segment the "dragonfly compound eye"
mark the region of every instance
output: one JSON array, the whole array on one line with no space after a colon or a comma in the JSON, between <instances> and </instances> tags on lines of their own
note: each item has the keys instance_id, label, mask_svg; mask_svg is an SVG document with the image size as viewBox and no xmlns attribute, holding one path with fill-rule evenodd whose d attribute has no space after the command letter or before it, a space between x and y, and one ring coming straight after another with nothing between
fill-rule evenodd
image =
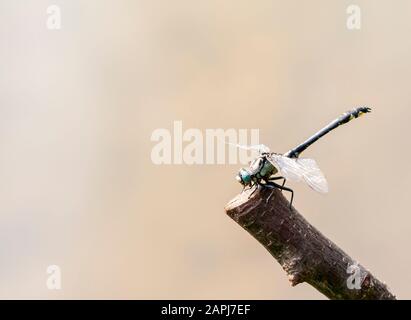
<instances>
[{"instance_id":1,"label":"dragonfly compound eye","mask_svg":"<svg viewBox=\"0 0 411 320\"><path fill-rule=\"evenodd\" d=\"M236 177L236 180L240 182L241 184L246 185L250 184L251 180L251 176L249 172L245 169L241 169Z\"/></svg>"}]
</instances>

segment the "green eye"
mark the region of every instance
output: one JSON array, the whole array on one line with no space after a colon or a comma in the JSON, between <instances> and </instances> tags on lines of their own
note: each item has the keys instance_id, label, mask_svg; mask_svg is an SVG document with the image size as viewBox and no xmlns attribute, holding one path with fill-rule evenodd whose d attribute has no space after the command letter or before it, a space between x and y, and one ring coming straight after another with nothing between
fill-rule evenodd
<instances>
[{"instance_id":1,"label":"green eye","mask_svg":"<svg viewBox=\"0 0 411 320\"><path fill-rule=\"evenodd\" d=\"M251 177L250 173L246 170L245 169L241 169L239 174L240 174L242 180L246 185L250 183L251 181Z\"/></svg>"}]
</instances>

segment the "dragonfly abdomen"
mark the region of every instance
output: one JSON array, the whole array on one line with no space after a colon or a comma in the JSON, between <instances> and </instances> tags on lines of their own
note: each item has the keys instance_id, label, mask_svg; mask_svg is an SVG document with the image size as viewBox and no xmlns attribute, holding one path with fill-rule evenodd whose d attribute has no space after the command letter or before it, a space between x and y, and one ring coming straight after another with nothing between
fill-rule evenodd
<instances>
[{"instance_id":1,"label":"dragonfly abdomen","mask_svg":"<svg viewBox=\"0 0 411 320\"><path fill-rule=\"evenodd\" d=\"M339 117L330 123L325 127L319 131L302 143L296 147L284 154L284 156L293 158L297 158L304 150L323 136L334 129L362 115L371 111L371 109L367 107L359 107L344 113Z\"/></svg>"}]
</instances>

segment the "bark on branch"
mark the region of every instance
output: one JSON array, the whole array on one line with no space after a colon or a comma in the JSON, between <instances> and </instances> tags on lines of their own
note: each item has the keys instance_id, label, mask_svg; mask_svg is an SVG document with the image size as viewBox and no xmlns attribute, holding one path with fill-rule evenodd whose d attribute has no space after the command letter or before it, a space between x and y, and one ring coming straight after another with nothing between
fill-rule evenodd
<instances>
[{"instance_id":1,"label":"bark on branch","mask_svg":"<svg viewBox=\"0 0 411 320\"><path fill-rule=\"evenodd\" d=\"M377 279L366 269L350 257L309 223L293 208L289 209L289 203L279 190L274 190L266 188L260 188L248 199L250 191L246 191L236 197L226 205L225 209L227 214L264 246L279 263L289 276L290 283L294 286L302 282L307 282L330 299L383 299L394 300L395 296L389 291L386 285ZM352 271L360 275L360 289L350 289L347 283L350 274L346 272L349 266L353 266Z\"/></svg>"}]
</instances>

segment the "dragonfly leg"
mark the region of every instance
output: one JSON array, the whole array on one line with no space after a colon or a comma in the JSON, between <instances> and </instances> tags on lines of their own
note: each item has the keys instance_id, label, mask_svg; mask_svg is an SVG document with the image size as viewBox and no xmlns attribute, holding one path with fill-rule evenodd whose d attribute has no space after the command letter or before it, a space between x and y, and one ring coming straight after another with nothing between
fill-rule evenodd
<instances>
[{"instance_id":1,"label":"dragonfly leg","mask_svg":"<svg viewBox=\"0 0 411 320\"><path fill-rule=\"evenodd\" d=\"M243 188L242 192L247 191L245 190L249 190L253 187L253 183L252 181L250 185L244 185Z\"/></svg>"},{"instance_id":2,"label":"dragonfly leg","mask_svg":"<svg viewBox=\"0 0 411 320\"><path fill-rule=\"evenodd\" d=\"M248 197L249 200L251 197L255 192L258 188L259 187L259 183L255 183L250 189L254 186L255 186L255 188L250 194Z\"/></svg>"},{"instance_id":3,"label":"dragonfly leg","mask_svg":"<svg viewBox=\"0 0 411 320\"><path fill-rule=\"evenodd\" d=\"M270 181L263 185L269 188L278 188L278 189L287 191L291 193L290 208L291 208L293 201L294 195L294 191L291 189L287 187L282 186L274 182L273 182ZM270 196L271 198L271 195Z\"/></svg>"},{"instance_id":4,"label":"dragonfly leg","mask_svg":"<svg viewBox=\"0 0 411 320\"><path fill-rule=\"evenodd\" d=\"M271 180L272 181L284 179L285 181L285 178L281 176L277 176L279 177L271 177L267 180Z\"/></svg>"},{"instance_id":5,"label":"dragonfly leg","mask_svg":"<svg viewBox=\"0 0 411 320\"><path fill-rule=\"evenodd\" d=\"M268 181L272 181L284 179L283 180L281 187L284 188L286 181L286 179L284 177L281 176L277 177L269 178ZM283 191L283 189L280 190Z\"/></svg>"},{"instance_id":6,"label":"dragonfly leg","mask_svg":"<svg viewBox=\"0 0 411 320\"><path fill-rule=\"evenodd\" d=\"M272 191L269 196L270 197L267 197L266 201L266 205L268 203L274 192L274 190L272 190Z\"/></svg>"}]
</instances>

